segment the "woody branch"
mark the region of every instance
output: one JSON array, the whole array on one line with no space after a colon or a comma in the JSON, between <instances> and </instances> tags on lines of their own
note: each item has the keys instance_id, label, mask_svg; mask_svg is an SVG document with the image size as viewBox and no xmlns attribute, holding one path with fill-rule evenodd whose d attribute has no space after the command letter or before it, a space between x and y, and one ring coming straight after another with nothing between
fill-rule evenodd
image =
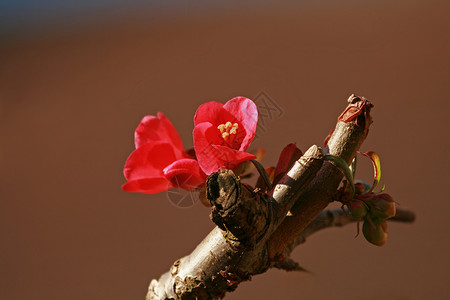
<instances>
[{"instance_id":1,"label":"woody branch","mask_svg":"<svg viewBox=\"0 0 450 300\"><path fill-rule=\"evenodd\" d=\"M333 226L341 226L354 221L350 216L334 211L324 211L327 205L335 199L343 174L333 163L323 160L322 149L313 145L295 164L271 192L267 194L254 190L250 186L241 183L239 178L231 171L224 170L211 174L207 182L207 194L212 206L211 219L217 225L195 249L192 253L176 261L167 273L163 274L158 280L151 281L146 299L212 299L223 297L226 292L236 289L239 283L249 279L253 275L264 273L271 267L276 267L291 270L299 269L298 265L288 257L292 249L305 241L306 237L321 229ZM370 112L373 105L364 98L352 96L348 99L349 105L339 117L336 127L323 153L342 157L349 164L367 135L371 121ZM398 221L410 222L415 218L411 212L398 210Z\"/></svg>"}]
</instances>

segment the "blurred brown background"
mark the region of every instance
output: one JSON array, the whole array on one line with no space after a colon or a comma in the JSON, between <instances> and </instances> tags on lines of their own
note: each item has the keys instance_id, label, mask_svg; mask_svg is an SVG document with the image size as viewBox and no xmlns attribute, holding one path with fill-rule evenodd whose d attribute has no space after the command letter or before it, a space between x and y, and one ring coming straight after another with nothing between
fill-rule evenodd
<instances>
[{"instance_id":1,"label":"blurred brown background","mask_svg":"<svg viewBox=\"0 0 450 300\"><path fill-rule=\"evenodd\" d=\"M133 131L144 115L163 111L178 129L187 148L192 146L193 115L199 104L212 100L224 102L235 96L266 97L278 105L281 113L265 119L265 126L252 146L267 148L264 165L274 164L282 147L292 141L305 151L311 144L320 144L333 127L351 93L368 97L374 104L374 123L362 151L373 150L381 155L383 176L387 189L402 206L418 213L415 224L391 223L388 243L381 248L370 245L361 236L355 239L356 226L319 232L292 253L312 274L272 270L241 285L228 299L450 299L449 176L448 150L450 145L448 119L450 87L449 1L319 1L210 4L195 2L165 9L119 9L105 13L82 14L40 27L3 28L0 54L0 299L144 299L150 279L159 277L176 259L189 253L212 228L207 209L198 203L188 208L179 208L170 201L167 193L148 195L126 193L121 190L123 164L133 149ZM370 162L360 159L363 179L370 179Z\"/></svg>"}]
</instances>

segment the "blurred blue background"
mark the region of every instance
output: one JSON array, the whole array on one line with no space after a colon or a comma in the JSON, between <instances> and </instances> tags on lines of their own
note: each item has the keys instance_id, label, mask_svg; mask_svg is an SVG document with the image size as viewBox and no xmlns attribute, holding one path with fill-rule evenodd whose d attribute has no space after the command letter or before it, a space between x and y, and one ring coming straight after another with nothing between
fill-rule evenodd
<instances>
[{"instance_id":1,"label":"blurred blue background","mask_svg":"<svg viewBox=\"0 0 450 300\"><path fill-rule=\"evenodd\" d=\"M100 21L116 17L160 17L167 14L180 13L187 14L195 12L196 14L209 11L226 10L230 11L256 5L260 9L265 6L283 2L285 3L294 2L288 0L276 1L272 0L252 1L248 1L193 0L99 0L85 1L37 0L15 0L6 1L2 0L0 3L0 33L8 35L12 33L18 34L38 32L43 30L60 31L79 28ZM306 3L311 1L301 1Z\"/></svg>"}]
</instances>

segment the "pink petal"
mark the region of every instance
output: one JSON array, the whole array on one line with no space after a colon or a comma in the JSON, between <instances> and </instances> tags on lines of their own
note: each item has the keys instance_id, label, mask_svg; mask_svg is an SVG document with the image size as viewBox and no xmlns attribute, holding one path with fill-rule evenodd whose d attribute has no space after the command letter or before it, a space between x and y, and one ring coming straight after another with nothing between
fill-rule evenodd
<instances>
[{"instance_id":1,"label":"pink petal","mask_svg":"<svg viewBox=\"0 0 450 300\"><path fill-rule=\"evenodd\" d=\"M157 117L153 116L146 116L142 119L135 132L135 145L137 149L148 143L159 141L163 141L167 142L173 146L175 154L177 158L183 158L184 149L183 144L178 133L172 124L166 116L162 113L158 112Z\"/></svg>"},{"instance_id":2,"label":"pink petal","mask_svg":"<svg viewBox=\"0 0 450 300\"><path fill-rule=\"evenodd\" d=\"M200 168L198 162L194 159L181 159L174 162L168 166L164 169L164 173L167 179L172 183L174 187L178 187L189 190L192 190L205 183L206 179L206 176Z\"/></svg>"},{"instance_id":3,"label":"pink petal","mask_svg":"<svg viewBox=\"0 0 450 300\"><path fill-rule=\"evenodd\" d=\"M258 118L258 113L256 105L253 101L247 98L243 97L235 97L227 102L223 107L224 109L232 115L245 127L246 135L243 139L241 146L239 150L244 151L246 150L252 141L255 135L257 126Z\"/></svg>"},{"instance_id":4,"label":"pink petal","mask_svg":"<svg viewBox=\"0 0 450 300\"><path fill-rule=\"evenodd\" d=\"M167 179L163 177L157 178L149 178L134 180L128 182L121 186L123 190L129 192L139 192L148 194L152 194L162 192L167 190L173 187L171 183Z\"/></svg>"},{"instance_id":5,"label":"pink petal","mask_svg":"<svg viewBox=\"0 0 450 300\"><path fill-rule=\"evenodd\" d=\"M132 180L155 177L163 177L163 169L168 165L175 161L176 159L173 146L167 142L160 141L152 143L146 144L132 152L125 163L124 170L124 176L128 181Z\"/></svg>"}]
</instances>

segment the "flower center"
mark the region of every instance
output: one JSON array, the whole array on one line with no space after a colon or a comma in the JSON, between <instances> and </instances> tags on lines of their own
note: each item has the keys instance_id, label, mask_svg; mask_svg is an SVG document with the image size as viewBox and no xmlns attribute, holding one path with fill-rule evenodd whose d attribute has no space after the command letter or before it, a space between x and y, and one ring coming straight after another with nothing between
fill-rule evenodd
<instances>
[{"instance_id":1,"label":"flower center","mask_svg":"<svg viewBox=\"0 0 450 300\"><path fill-rule=\"evenodd\" d=\"M225 142L230 143L232 143L235 137L239 126L237 122L233 124L229 121L224 124L220 124L217 128L218 128Z\"/></svg>"}]
</instances>

